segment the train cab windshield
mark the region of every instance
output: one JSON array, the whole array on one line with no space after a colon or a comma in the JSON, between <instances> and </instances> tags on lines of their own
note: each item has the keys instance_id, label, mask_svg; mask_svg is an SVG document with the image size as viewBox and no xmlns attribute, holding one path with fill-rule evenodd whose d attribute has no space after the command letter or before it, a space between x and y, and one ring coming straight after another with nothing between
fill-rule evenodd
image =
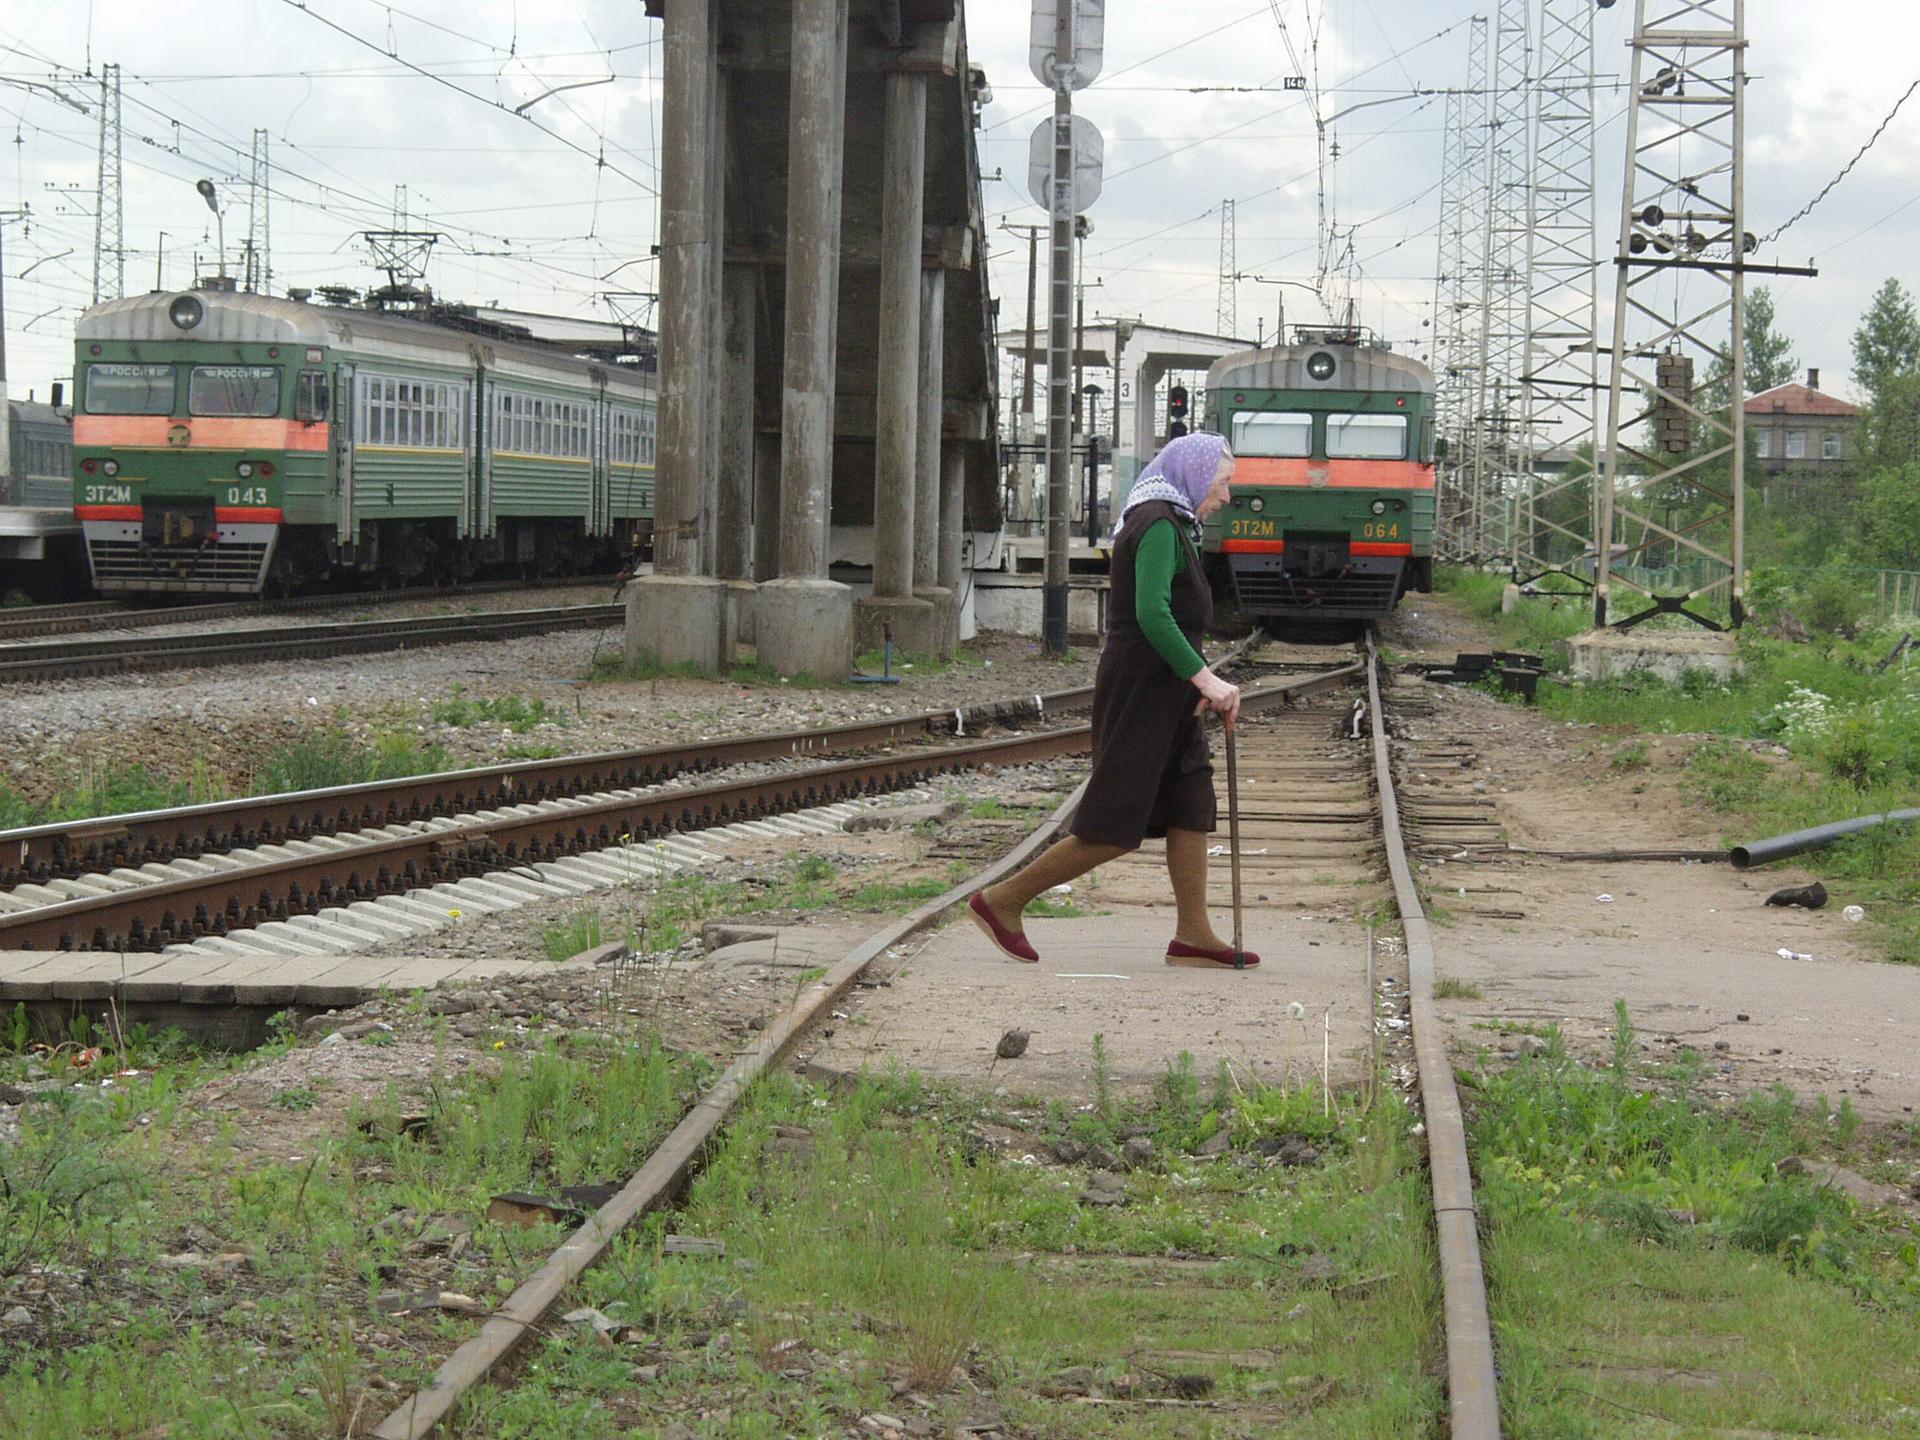
<instances>
[{"instance_id":1,"label":"train cab windshield","mask_svg":"<svg viewBox=\"0 0 1920 1440\"><path fill-rule=\"evenodd\" d=\"M1243 412L1232 416L1231 446L1235 456L1250 457L1306 458L1312 455L1313 416L1306 412Z\"/></svg>"},{"instance_id":2,"label":"train cab windshield","mask_svg":"<svg viewBox=\"0 0 1920 1440\"><path fill-rule=\"evenodd\" d=\"M280 410L280 369L276 366L194 366L189 376L189 414L205 417L269 417L278 415Z\"/></svg>"},{"instance_id":3,"label":"train cab windshield","mask_svg":"<svg viewBox=\"0 0 1920 1440\"><path fill-rule=\"evenodd\" d=\"M1404 460L1407 456L1408 421L1403 415L1356 414L1335 414L1327 416L1327 456L1331 458Z\"/></svg>"},{"instance_id":4,"label":"train cab windshield","mask_svg":"<svg viewBox=\"0 0 1920 1440\"><path fill-rule=\"evenodd\" d=\"M171 413L175 392L175 366L165 364L105 363L95 361L86 370L85 412L97 415L164 415Z\"/></svg>"}]
</instances>

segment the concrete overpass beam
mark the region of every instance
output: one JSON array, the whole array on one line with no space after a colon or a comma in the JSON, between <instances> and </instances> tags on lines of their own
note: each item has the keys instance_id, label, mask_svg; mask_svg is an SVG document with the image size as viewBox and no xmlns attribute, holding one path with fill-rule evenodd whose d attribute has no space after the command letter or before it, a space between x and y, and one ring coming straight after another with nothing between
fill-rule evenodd
<instances>
[{"instance_id":1,"label":"concrete overpass beam","mask_svg":"<svg viewBox=\"0 0 1920 1440\"><path fill-rule=\"evenodd\" d=\"M794 0L792 22L787 274L779 539L780 577L761 588L756 626L758 658L783 674L810 673L825 678L841 678L852 668L852 592L826 578L831 489L848 14L848 0Z\"/></svg>"},{"instance_id":2,"label":"concrete overpass beam","mask_svg":"<svg viewBox=\"0 0 1920 1440\"><path fill-rule=\"evenodd\" d=\"M921 260L924 205L927 83L924 74L892 73L885 78L882 171L881 253L876 401L876 448L872 596L856 604L856 643L861 650L877 647L890 626L895 644L908 653L928 654L938 647L933 605L915 597L917 432L924 348L921 342Z\"/></svg>"},{"instance_id":3,"label":"concrete overpass beam","mask_svg":"<svg viewBox=\"0 0 1920 1440\"><path fill-rule=\"evenodd\" d=\"M625 639L629 663L646 659L718 669L725 660L724 587L701 568L701 518L712 516L712 457L705 400L712 370L712 267L720 263L714 148L722 142L713 125L717 77L717 0L688 0L670 7L664 18L660 369L654 527L655 571L629 586Z\"/></svg>"}]
</instances>

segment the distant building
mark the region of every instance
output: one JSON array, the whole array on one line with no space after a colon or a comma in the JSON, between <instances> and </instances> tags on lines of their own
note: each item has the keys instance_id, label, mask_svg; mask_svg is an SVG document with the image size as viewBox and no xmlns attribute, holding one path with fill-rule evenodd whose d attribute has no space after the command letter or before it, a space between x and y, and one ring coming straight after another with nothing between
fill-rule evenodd
<instances>
[{"instance_id":1,"label":"distant building","mask_svg":"<svg viewBox=\"0 0 1920 1440\"><path fill-rule=\"evenodd\" d=\"M1814 476L1844 472L1854 457L1862 409L1819 391L1819 369L1808 369L1806 383L1784 383L1753 396L1745 402L1745 421L1764 475Z\"/></svg>"}]
</instances>

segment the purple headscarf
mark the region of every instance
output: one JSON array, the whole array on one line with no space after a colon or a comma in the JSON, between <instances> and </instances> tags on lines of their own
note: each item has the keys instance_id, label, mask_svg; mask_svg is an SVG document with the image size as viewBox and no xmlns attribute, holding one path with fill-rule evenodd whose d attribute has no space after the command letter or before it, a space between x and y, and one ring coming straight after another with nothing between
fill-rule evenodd
<instances>
[{"instance_id":1,"label":"purple headscarf","mask_svg":"<svg viewBox=\"0 0 1920 1440\"><path fill-rule=\"evenodd\" d=\"M1139 505L1154 500L1164 500L1192 517L1210 488L1227 445L1225 436L1209 432L1195 432L1171 440L1136 478L1116 526L1124 524L1127 513Z\"/></svg>"}]
</instances>

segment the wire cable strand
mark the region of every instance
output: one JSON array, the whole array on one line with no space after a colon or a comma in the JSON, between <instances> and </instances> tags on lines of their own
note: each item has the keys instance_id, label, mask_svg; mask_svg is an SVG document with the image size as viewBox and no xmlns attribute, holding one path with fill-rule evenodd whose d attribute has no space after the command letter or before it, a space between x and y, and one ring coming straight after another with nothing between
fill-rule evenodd
<instances>
[{"instance_id":1,"label":"wire cable strand","mask_svg":"<svg viewBox=\"0 0 1920 1440\"><path fill-rule=\"evenodd\" d=\"M1774 241L1796 222L1806 216L1840 184L1886 130L1906 102L1920 87L1920 79L1915 79L1863 145L1838 173L1804 206L1781 225L1761 239L1761 244L1768 244Z\"/></svg>"}]
</instances>

